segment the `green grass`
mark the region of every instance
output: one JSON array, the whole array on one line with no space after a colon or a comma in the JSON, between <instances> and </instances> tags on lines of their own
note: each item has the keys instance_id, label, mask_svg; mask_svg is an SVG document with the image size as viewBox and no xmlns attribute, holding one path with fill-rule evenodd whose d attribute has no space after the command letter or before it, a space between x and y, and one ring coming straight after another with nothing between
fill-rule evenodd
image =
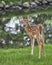
<instances>
[{"instance_id":1,"label":"green grass","mask_svg":"<svg viewBox=\"0 0 52 65\"><path fill-rule=\"evenodd\" d=\"M34 48L34 55L32 57L30 54L30 47L23 48L15 49L0 49L0 65L52 65L52 45L50 44L46 45L45 44L46 53L46 57L47 58L43 57L39 60L37 56L38 56L38 47L36 45Z\"/></svg>"}]
</instances>

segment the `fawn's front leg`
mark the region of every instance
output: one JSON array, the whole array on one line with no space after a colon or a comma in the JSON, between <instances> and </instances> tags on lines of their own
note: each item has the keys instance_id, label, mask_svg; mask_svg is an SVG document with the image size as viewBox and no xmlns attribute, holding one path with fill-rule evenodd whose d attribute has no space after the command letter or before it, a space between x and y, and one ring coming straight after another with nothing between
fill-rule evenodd
<instances>
[{"instance_id":1,"label":"fawn's front leg","mask_svg":"<svg viewBox=\"0 0 52 65\"><path fill-rule=\"evenodd\" d=\"M31 55L33 55L34 47L34 38L32 36L31 41Z\"/></svg>"}]
</instances>

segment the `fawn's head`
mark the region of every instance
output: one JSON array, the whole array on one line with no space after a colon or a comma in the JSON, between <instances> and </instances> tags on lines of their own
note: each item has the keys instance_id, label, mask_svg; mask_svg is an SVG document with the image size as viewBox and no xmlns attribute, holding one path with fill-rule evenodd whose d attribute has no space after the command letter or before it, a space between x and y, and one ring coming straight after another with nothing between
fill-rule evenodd
<instances>
[{"instance_id":1,"label":"fawn's head","mask_svg":"<svg viewBox=\"0 0 52 65\"><path fill-rule=\"evenodd\" d=\"M32 18L33 17L28 16L27 18L23 18L21 15L19 18L19 21L23 23L25 25L27 25L30 20L31 22Z\"/></svg>"}]
</instances>

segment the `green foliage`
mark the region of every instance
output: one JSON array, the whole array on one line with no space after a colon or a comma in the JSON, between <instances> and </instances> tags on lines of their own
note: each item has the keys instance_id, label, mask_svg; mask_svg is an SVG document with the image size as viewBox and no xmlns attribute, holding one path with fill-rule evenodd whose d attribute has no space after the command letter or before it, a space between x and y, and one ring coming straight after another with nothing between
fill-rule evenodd
<instances>
[{"instance_id":1,"label":"green foliage","mask_svg":"<svg viewBox=\"0 0 52 65\"><path fill-rule=\"evenodd\" d=\"M24 37L22 33L20 31L20 33L16 35L14 34L9 33L11 32L6 32L4 31L0 33L0 42L3 38L5 40L5 44L2 44L2 42L1 42L0 46L1 44L3 45L0 47L6 48L4 47L9 48L13 48L11 47L15 48L24 47L25 46L25 42L23 38ZM14 44L9 43L9 41L11 41L12 39L13 43ZM22 46L21 44L22 42Z\"/></svg>"},{"instance_id":2,"label":"green foliage","mask_svg":"<svg viewBox=\"0 0 52 65\"><path fill-rule=\"evenodd\" d=\"M24 16L36 14L47 14L45 15L49 14L48 15L50 14L51 16L52 12L52 7L49 8L46 10L39 9L41 10L37 9L36 11L31 11L30 9L30 11L26 13L23 11L17 11L19 12L15 11L11 12L6 12L6 14L0 16L1 18L4 17L8 17L9 18L13 16L20 16L20 15Z\"/></svg>"},{"instance_id":3,"label":"green foliage","mask_svg":"<svg viewBox=\"0 0 52 65\"><path fill-rule=\"evenodd\" d=\"M48 44L49 45L45 45L46 55L46 59L43 55L42 57L39 61L38 56L38 46L35 46L34 51L34 55L32 57L30 54L30 47L23 48L15 49L0 49L0 65L52 65L52 45Z\"/></svg>"}]
</instances>

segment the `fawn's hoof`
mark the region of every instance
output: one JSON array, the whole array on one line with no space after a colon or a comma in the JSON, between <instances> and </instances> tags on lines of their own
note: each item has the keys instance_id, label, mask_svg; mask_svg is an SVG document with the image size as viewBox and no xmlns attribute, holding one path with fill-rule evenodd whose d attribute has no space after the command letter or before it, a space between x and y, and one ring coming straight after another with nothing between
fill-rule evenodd
<instances>
[{"instance_id":1,"label":"fawn's hoof","mask_svg":"<svg viewBox=\"0 0 52 65\"><path fill-rule=\"evenodd\" d=\"M40 55L38 58L39 59L41 59Z\"/></svg>"},{"instance_id":2,"label":"fawn's hoof","mask_svg":"<svg viewBox=\"0 0 52 65\"><path fill-rule=\"evenodd\" d=\"M45 59L46 58L46 54L44 54Z\"/></svg>"},{"instance_id":3,"label":"fawn's hoof","mask_svg":"<svg viewBox=\"0 0 52 65\"><path fill-rule=\"evenodd\" d=\"M31 53L31 56L33 56L33 53Z\"/></svg>"}]
</instances>

